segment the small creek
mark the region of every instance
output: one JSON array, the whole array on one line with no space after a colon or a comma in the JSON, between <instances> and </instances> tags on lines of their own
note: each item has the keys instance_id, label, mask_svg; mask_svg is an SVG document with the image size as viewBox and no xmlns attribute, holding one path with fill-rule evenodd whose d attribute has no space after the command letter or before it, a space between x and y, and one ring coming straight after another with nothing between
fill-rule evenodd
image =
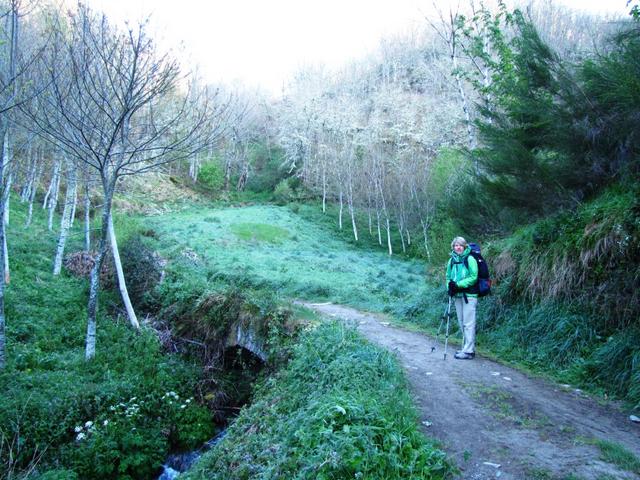
<instances>
[{"instance_id":1,"label":"small creek","mask_svg":"<svg viewBox=\"0 0 640 480\"><path fill-rule=\"evenodd\" d=\"M157 480L174 480L183 472L189 469L203 453L214 447L226 434L226 428L213 438L205 443L202 447L195 451L170 455L162 466L163 470Z\"/></svg>"},{"instance_id":2,"label":"small creek","mask_svg":"<svg viewBox=\"0 0 640 480\"><path fill-rule=\"evenodd\" d=\"M234 384L235 390L234 396L230 403L223 408L236 412L228 415L223 423L223 429L213 438L208 441L198 449L190 452L172 454L168 456L162 466L163 470L157 480L175 480L183 472L187 471L204 453L214 447L226 434L228 426L232 423L241 407L249 403L251 399L254 381L264 365L261 359L242 347L233 347L225 349L222 364L228 379Z\"/></svg>"}]
</instances>

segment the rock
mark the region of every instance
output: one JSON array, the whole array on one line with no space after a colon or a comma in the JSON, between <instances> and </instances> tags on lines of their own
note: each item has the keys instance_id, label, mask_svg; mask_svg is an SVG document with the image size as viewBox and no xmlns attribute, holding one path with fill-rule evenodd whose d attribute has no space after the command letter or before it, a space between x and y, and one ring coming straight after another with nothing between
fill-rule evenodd
<instances>
[{"instance_id":1,"label":"rock","mask_svg":"<svg viewBox=\"0 0 640 480\"><path fill-rule=\"evenodd\" d=\"M634 415L630 415L629 419L633 422L636 423L640 423L640 417Z\"/></svg>"}]
</instances>

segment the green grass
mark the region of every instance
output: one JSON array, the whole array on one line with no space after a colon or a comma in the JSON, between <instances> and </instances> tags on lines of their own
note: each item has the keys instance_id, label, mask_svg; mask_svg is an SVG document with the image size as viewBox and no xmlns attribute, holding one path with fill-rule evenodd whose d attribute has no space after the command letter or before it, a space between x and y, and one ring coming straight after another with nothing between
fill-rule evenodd
<instances>
[{"instance_id":1,"label":"green grass","mask_svg":"<svg viewBox=\"0 0 640 480\"><path fill-rule=\"evenodd\" d=\"M638 474L640 474L640 459L631 452L627 450L622 446L614 442L602 440L595 440L594 443L600 449L601 455L601 459L617 466L621 469Z\"/></svg>"},{"instance_id":2,"label":"green grass","mask_svg":"<svg viewBox=\"0 0 640 480\"><path fill-rule=\"evenodd\" d=\"M103 478L116 474L123 478L148 478L156 472L169 449L179 444L183 448L199 444L213 432L210 414L193 403L183 412L163 408L161 398L167 391L175 391L183 398L191 395L201 371L197 364L163 352L159 341L151 330L133 331L126 322L115 316L120 299L108 292L101 292L97 329L97 349L95 361L84 362L88 281L63 273L55 278L51 272L57 232L49 232L46 226L46 211L34 208L34 222L28 229L24 228L26 205L13 201L8 236L12 282L6 287L6 310L7 364L0 376L0 478L16 477L37 462L41 474L54 466L66 472L61 478ZM109 408L136 397L141 409L155 412L148 417L119 417ZM97 424L106 421L110 429L95 428L83 441L76 441L76 429L89 421ZM78 221L71 233L66 252L82 249L83 238ZM208 417L208 425L197 431L190 428L204 419ZM129 432L134 428L135 434L116 434L120 428ZM186 410L193 414L191 420L183 417ZM172 432L168 437L161 431Z\"/></svg>"},{"instance_id":3,"label":"green grass","mask_svg":"<svg viewBox=\"0 0 640 480\"><path fill-rule=\"evenodd\" d=\"M382 311L396 303L426 290L424 265L420 261L390 257L382 251L353 248L352 244L336 237L330 229L304 219L286 207L272 206L250 206L242 208L220 208L205 212L196 208L161 216L144 218L144 224L158 233L159 240L147 239L149 244L168 257L179 257L189 250L195 252L198 264L213 281L217 278L228 283L241 283L256 288L268 288L283 297L311 300L329 300L373 310Z\"/></svg>"},{"instance_id":4,"label":"green grass","mask_svg":"<svg viewBox=\"0 0 640 480\"><path fill-rule=\"evenodd\" d=\"M444 453L417 431L417 418L400 366L392 355L370 344L342 324L333 323L322 325L305 333L295 347L289 365L275 376L265 380L259 387L253 405L243 410L223 441L205 455L185 476L185 480L266 478L273 479L433 479L448 478L453 471L446 461Z\"/></svg>"},{"instance_id":5,"label":"green grass","mask_svg":"<svg viewBox=\"0 0 640 480\"><path fill-rule=\"evenodd\" d=\"M286 229L273 225L261 223L236 223L231 226L231 231L241 239L251 241L278 243L289 237L289 233Z\"/></svg>"}]
</instances>

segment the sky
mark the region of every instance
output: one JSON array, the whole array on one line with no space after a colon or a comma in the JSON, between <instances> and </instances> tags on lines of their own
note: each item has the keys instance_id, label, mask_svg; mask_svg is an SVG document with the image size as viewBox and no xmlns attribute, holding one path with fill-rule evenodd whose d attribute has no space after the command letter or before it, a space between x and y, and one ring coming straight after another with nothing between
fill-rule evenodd
<instances>
[{"instance_id":1,"label":"sky","mask_svg":"<svg viewBox=\"0 0 640 480\"><path fill-rule=\"evenodd\" d=\"M382 38L416 28L422 25L435 0L83 0L95 9L103 11L118 24L128 19L134 21L151 16L150 26L162 49L170 49L181 58L185 65L198 65L199 75L208 82L240 85L247 88L260 88L274 95L281 91L284 84L302 67L322 64L334 69L375 50ZM573 8L595 12L626 14L626 0L557 0L561 3ZM437 0L438 7L446 6L447 1Z\"/></svg>"}]
</instances>

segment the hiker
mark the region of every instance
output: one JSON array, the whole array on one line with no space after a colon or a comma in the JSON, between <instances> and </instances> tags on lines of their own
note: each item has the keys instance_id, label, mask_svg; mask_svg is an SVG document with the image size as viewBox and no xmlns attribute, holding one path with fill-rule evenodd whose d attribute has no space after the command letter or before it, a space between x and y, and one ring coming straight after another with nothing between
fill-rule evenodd
<instances>
[{"instance_id":1,"label":"hiker","mask_svg":"<svg viewBox=\"0 0 640 480\"><path fill-rule=\"evenodd\" d=\"M476 309L478 300L478 293L471 293L472 287L478 283L478 263L471 253L471 249L463 237L455 237L451 244L451 257L447 264L446 277L449 296L454 298L459 327L463 335L463 348L455 354L454 358L467 360L475 358Z\"/></svg>"}]
</instances>

